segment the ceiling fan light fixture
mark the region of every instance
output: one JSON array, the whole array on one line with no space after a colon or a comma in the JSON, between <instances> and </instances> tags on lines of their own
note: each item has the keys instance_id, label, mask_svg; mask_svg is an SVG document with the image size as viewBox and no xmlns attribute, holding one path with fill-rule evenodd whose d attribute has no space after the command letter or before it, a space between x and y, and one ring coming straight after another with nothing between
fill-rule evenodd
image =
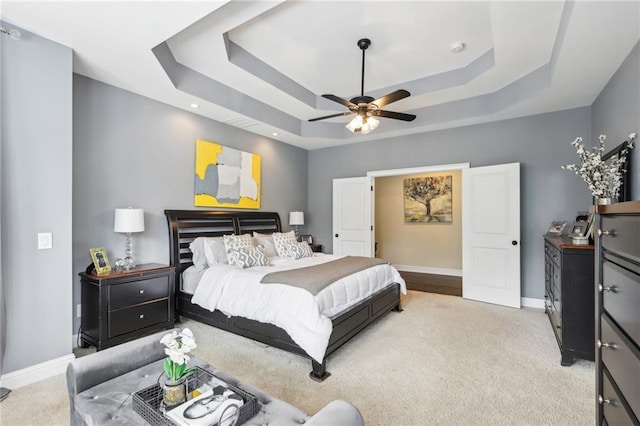
<instances>
[{"instance_id":1,"label":"ceiling fan light fixture","mask_svg":"<svg viewBox=\"0 0 640 426\"><path fill-rule=\"evenodd\" d=\"M363 134L367 134L377 128L380 122L379 120L373 117L365 117L358 115L347 124L346 127L348 129L352 132L359 132Z\"/></svg>"},{"instance_id":2,"label":"ceiling fan light fixture","mask_svg":"<svg viewBox=\"0 0 640 426\"><path fill-rule=\"evenodd\" d=\"M347 130L348 129L352 132L356 132L360 130L364 123L362 116L358 115L350 121L346 126Z\"/></svg>"},{"instance_id":3,"label":"ceiling fan light fixture","mask_svg":"<svg viewBox=\"0 0 640 426\"><path fill-rule=\"evenodd\" d=\"M371 117L368 117L365 121L361 128L361 132L362 134L366 134L376 129L379 125L380 121L375 118Z\"/></svg>"}]
</instances>

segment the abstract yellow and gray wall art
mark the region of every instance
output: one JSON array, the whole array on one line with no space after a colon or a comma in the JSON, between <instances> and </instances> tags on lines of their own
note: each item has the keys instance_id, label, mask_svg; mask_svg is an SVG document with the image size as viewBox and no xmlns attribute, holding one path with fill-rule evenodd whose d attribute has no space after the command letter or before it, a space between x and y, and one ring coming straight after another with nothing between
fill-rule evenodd
<instances>
[{"instance_id":1,"label":"abstract yellow and gray wall art","mask_svg":"<svg viewBox=\"0 0 640 426\"><path fill-rule=\"evenodd\" d=\"M198 207L218 207L233 208L260 209L260 193L261 157L258 155L223 146L214 142L198 139L196 143L195 186L195 196L194 205Z\"/></svg>"}]
</instances>

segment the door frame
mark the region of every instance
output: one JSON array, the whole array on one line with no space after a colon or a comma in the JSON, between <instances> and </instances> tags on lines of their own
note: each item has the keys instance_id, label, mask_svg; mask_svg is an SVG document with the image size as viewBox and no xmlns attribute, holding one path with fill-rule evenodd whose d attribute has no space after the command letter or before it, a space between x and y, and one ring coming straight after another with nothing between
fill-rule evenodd
<instances>
[{"instance_id":1,"label":"door frame","mask_svg":"<svg viewBox=\"0 0 640 426\"><path fill-rule=\"evenodd\" d=\"M367 177L372 177L374 180L374 190L371 196L372 221L375 225L375 177L386 177L407 175L416 174L441 172L445 171L462 170L470 168L470 163L455 163L453 164L449 164L433 166L426 166L410 168L384 170L367 172ZM371 244L375 246L375 237L376 227L374 226L373 228ZM462 208L464 212L464 198L463 196L461 209ZM447 272L443 270L444 274L449 275L453 274ZM375 253L375 247L371 247L372 252ZM462 276L461 271L459 276Z\"/></svg>"}]
</instances>

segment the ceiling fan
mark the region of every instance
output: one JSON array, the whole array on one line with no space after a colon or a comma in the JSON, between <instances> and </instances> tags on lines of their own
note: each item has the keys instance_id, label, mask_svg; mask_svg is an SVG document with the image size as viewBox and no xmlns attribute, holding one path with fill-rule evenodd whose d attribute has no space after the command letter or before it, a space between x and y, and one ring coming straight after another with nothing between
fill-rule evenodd
<instances>
[{"instance_id":1,"label":"ceiling fan","mask_svg":"<svg viewBox=\"0 0 640 426\"><path fill-rule=\"evenodd\" d=\"M358 114L346 127L353 132L360 132L364 134L368 133L373 130L378 126L379 122L375 117L382 117L396 119L406 121L413 121L416 117L415 115L379 109L389 104L410 96L409 92L402 89L395 91L377 99L364 95L365 50L370 46L371 42L368 38L363 38L358 41L357 45L362 51L361 95L353 98L348 101L332 94L323 94L322 97L341 104L349 108L349 111L311 119L307 120L312 122L335 117Z\"/></svg>"}]
</instances>

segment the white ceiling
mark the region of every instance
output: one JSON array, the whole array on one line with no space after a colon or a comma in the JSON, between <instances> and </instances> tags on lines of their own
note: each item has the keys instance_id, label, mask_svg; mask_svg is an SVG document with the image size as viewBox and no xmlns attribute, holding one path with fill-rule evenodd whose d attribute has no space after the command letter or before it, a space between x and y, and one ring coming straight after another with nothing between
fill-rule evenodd
<instances>
[{"instance_id":1,"label":"white ceiling","mask_svg":"<svg viewBox=\"0 0 640 426\"><path fill-rule=\"evenodd\" d=\"M74 72L207 117L307 149L312 149L560 110L590 105L640 38L640 1L523 1L507 2L409 1L232 1L201 2L146 1L142 2L25 2L3 1L0 6L1 20L74 49ZM319 96L328 93L347 99L360 95L362 54L356 42L365 36L373 41L366 53L365 94L376 98L403 87L413 95L383 108L418 115L412 123L383 118L379 127L369 135L354 135L343 127L351 117L341 117L309 123L307 119L345 111L345 107ZM466 50L455 54L449 47L455 42L464 42ZM201 106L196 110L189 106L194 102ZM28 41L27 32L19 42Z\"/></svg>"}]
</instances>

